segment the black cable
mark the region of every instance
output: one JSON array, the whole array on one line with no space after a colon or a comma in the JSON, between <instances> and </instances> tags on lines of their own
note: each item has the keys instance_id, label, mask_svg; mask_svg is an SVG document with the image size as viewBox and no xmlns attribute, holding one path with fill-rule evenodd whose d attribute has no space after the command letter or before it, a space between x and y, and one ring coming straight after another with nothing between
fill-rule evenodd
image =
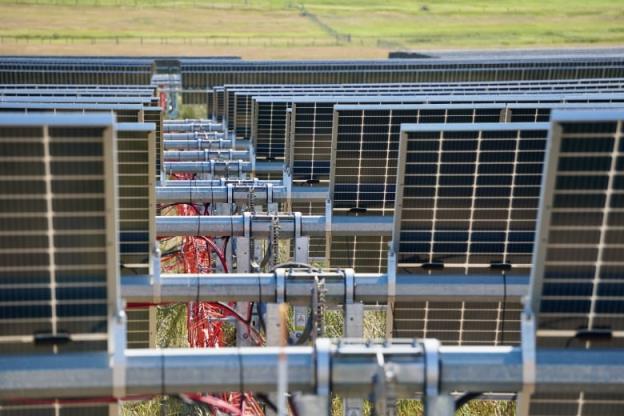
<instances>
[{"instance_id":1,"label":"black cable","mask_svg":"<svg viewBox=\"0 0 624 416\"><path fill-rule=\"evenodd\" d=\"M257 392L256 397L261 401L274 412L278 413L278 409L277 407L269 398L266 394L262 393L258 393Z\"/></svg>"},{"instance_id":2,"label":"black cable","mask_svg":"<svg viewBox=\"0 0 624 416\"><path fill-rule=\"evenodd\" d=\"M243 364L242 355L239 350L238 354L239 370L239 391L241 395L240 410L242 415L243 410L245 401L244 378Z\"/></svg>"},{"instance_id":3,"label":"black cable","mask_svg":"<svg viewBox=\"0 0 624 416\"><path fill-rule=\"evenodd\" d=\"M478 392L468 392L459 397L455 402L455 409L456 413L458 411L465 405L469 402L481 396L484 393Z\"/></svg>"},{"instance_id":4,"label":"black cable","mask_svg":"<svg viewBox=\"0 0 624 416\"><path fill-rule=\"evenodd\" d=\"M259 301L256 305L256 308L258 316L260 328L266 333L266 325L264 319L264 317L260 308L260 303Z\"/></svg>"},{"instance_id":5,"label":"black cable","mask_svg":"<svg viewBox=\"0 0 624 416\"><path fill-rule=\"evenodd\" d=\"M292 395L288 395L288 404L291 412L293 416L299 416L298 409Z\"/></svg>"}]
</instances>

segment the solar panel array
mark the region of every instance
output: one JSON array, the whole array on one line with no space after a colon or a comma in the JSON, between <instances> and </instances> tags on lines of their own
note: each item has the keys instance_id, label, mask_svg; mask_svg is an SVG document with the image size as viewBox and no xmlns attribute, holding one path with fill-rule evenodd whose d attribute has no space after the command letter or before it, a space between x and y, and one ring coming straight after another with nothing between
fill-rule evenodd
<instances>
[{"instance_id":1,"label":"solar panel array","mask_svg":"<svg viewBox=\"0 0 624 416\"><path fill-rule=\"evenodd\" d=\"M541 212L532 278L531 305L537 316L537 348L601 349L624 346L622 331L624 304L621 287L624 268L622 220L624 208L624 111L553 112L551 136L542 193ZM624 411L624 402L620 394L581 393L577 394L535 393L531 401L530 414L535 416L555 414L566 415L619 415Z\"/></svg>"},{"instance_id":2,"label":"solar panel array","mask_svg":"<svg viewBox=\"0 0 624 416\"><path fill-rule=\"evenodd\" d=\"M0 313L0 354L107 350L109 341L108 322L114 314L113 308L117 294L115 265L118 260L115 248L117 235L113 162L116 158L113 137L114 120L112 116L101 114L77 117L70 115L34 115L0 114L0 143L2 150L0 189L2 205L0 242L2 259L0 269L1 302Z\"/></svg>"},{"instance_id":3,"label":"solar panel array","mask_svg":"<svg viewBox=\"0 0 624 416\"><path fill-rule=\"evenodd\" d=\"M527 54L516 57L488 57L481 59L456 59L432 58L405 60L369 61L284 61L280 62L262 61L251 62L241 61L226 61L200 62L189 59L181 59L181 71L183 78L183 87L187 89L198 89L227 84L334 84L357 83L438 82L483 81L598 78L621 77L624 73L621 57L588 56L581 52L569 57L534 57Z\"/></svg>"},{"instance_id":4,"label":"solar panel array","mask_svg":"<svg viewBox=\"0 0 624 416\"><path fill-rule=\"evenodd\" d=\"M540 114L546 117L554 104L503 104L518 97L491 96L492 104L382 105L354 106L336 105L333 125L334 133L332 148L330 195L333 205L333 215L373 215L392 216L394 212L396 173L401 123L490 123L503 121L512 122L526 121L527 114ZM359 250L353 236L332 240L328 255L343 267L366 267L366 271L377 272L385 271L386 242L383 237L358 237L359 241L370 248L372 240L381 252L369 253L361 258L366 264L359 264L349 253L357 254ZM533 121L540 121L542 117L535 117ZM487 101L488 97L482 97L482 101ZM516 110L521 114L516 117ZM458 102L464 101L460 96Z\"/></svg>"},{"instance_id":5,"label":"solar panel array","mask_svg":"<svg viewBox=\"0 0 624 416\"><path fill-rule=\"evenodd\" d=\"M238 137L249 138L251 133L252 111L252 98L259 96L315 95L354 94L364 94L370 95L376 92L383 92L393 91L396 95L402 90L404 96L406 91L434 94L455 93L462 90L466 94L477 92L491 93L522 93L533 92L552 93L564 90L568 92L581 92L590 90L596 92L621 91L622 79L585 79L583 80L553 81L482 82L401 84L372 84L312 85L265 85L259 86L231 85L215 90L215 94L221 94L220 99L225 101L220 108L226 113L217 114L220 119L224 118L228 120L228 128L234 131Z\"/></svg>"},{"instance_id":6,"label":"solar panel array","mask_svg":"<svg viewBox=\"0 0 624 416\"><path fill-rule=\"evenodd\" d=\"M624 254L622 226L624 193L624 57L575 52L567 56L438 57L414 60L343 62L246 62L226 57L215 59L2 58L0 68L0 180L0 354L106 350L109 340L108 327L117 272L126 278L149 274L151 249L156 238L154 185L163 179L162 113L157 89L148 87L153 73L181 73L185 98L206 105L214 121L223 121L226 139L250 139L258 163L278 160L291 175L293 186L328 188L333 217L348 216L394 217L393 236L337 236L311 238L309 256L326 259L331 267L353 267L358 272L386 273L389 246L396 252L397 271L414 279L450 274L491 280L505 288L509 276L528 275L533 268L533 309L538 313L537 348L622 348L623 303L620 293ZM445 345L519 345L521 303L504 298L495 302L474 302L459 298L454 300L396 303L393 312L393 337L436 337ZM530 415L618 415L624 412L624 400L614 395L535 393ZM155 318L153 307L128 310L128 348L154 347ZM108 414L108 406L57 406L0 408L6 414ZM325 203L293 199L284 207L307 215L324 215ZM264 179L282 179L281 172L259 175ZM540 197L545 210L538 221Z\"/></svg>"},{"instance_id":7,"label":"solar panel array","mask_svg":"<svg viewBox=\"0 0 624 416\"><path fill-rule=\"evenodd\" d=\"M568 93L546 94L514 94L468 95L461 93L454 95L422 95L415 93L404 95L388 92L371 96L364 95L348 96L327 94L319 96L259 96L254 99L253 121L251 135L258 159L283 160L285 152L286 109L294 105L301 107L304 103L313 108L301 117L308 116L308 126L302 126L303 134L296 136L298 115L296 110L291 118L291 152L297 152L297 138L306 139L314 144L315 151L327 152L329 138L328 134L323 135L331 121L331 114L327 111L332 105L352 103L370 104L397 103L460 103L525 102L543 103L552 102L624 102L624 94L618 93L601 94L595 93L580 94ZM318 160L319 170L323 170L322 166L327 162L313 153L310 157ZM306 127L315 134L318 126L319 139L306 133ZM301 159L300 164L305 166L306 159ZM291 161L293 165L297 160L293 157Z\"/></svg>"}]
</instances>

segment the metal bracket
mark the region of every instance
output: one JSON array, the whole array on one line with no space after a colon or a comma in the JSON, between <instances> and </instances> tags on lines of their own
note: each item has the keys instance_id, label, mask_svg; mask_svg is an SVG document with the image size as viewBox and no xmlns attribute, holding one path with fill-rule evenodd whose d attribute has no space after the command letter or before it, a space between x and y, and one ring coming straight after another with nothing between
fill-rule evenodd
<instances>
[{"instance_id":1,"label":"metal bracket","mask_svg":"<svg viewBox=\"0 0 624 416\"><path fill-rule=\"evenodd\" d=\"M329 401L330 394L331 372L331 343L329 339L325 338L318 338L315 343L316 367L316 394L326 401Z\"/></svg>"},{"instance_id":2,"label":"metal bracket","mask_svg":"<svg viewBox=\"0 0 624 416\"><path fill-rule=\"evenodd\" d=\"M233 204L234 202L234 188L233 184L229 183L226 185L227 193L227 199L226 203L229 204Z\"/></svg>"},{"instance_id":3,"label":"metal bracket","mask_svg":"<svg viewBox=\"0 0 624 416\"><path fill-rule=\"evenodd\" d=\"M286 269L280 269L275 269L276 289L276 293L275 295L276 299L276 303L279 304L285 303L286 299Z\"/></svg>"},{"instance_id":4,"label":"metal bracket","mask_svg":"<svg viewBox=\"0 0 624 416\"><path fill-rule=\"evenodd\" d=\"M153 246L151 264L151 283L153 290L153 303L158 305L161 301L161 253L158 241L156 241Z\"/></svg>"},{"instance_id":5,"label":"metal bracket","mask_svg":"<svg viewBox=\"0 0 624 416\"><path fill-rule=\"evenodd\" d=\"M245 212L241 215L243 215L243 234L244 238L251 238L252 236L252 214L249 212Z\"/></svg>"},{"instance_id":6,"label":"metal bracket","mask_svg":"<svg viewBox=\"0 0 624 416\"><path fill-rule=\"evenodd\" d=\"M266 306L265 323L266 321L266 346L282 346L282 336L283 332L281 328L280 315L280 303L267 303Z\"/></svg>"},{"instance_id":7,"label":"metal bracket","mask_svg":"<svg viewBox=\"0 0 624 416\"><path fill-rule=\"evenodd\" d=\"M117 398L122 398L127 396L126 381L127 364L126 360L125 351L127 342L126 335L126 331L127 321L125 311L119 309L112 318L113 328L113 345L109 345L110 363L112 370L113 396Z\"/></svg>"},{"instance_id":8,"label":"metal bracket","mask_svg":"<svg viewBox=\"0 0 624 416\"><path fill-rule=\"evenodd\" d=\"M361 339L364 335L363 330L364 304L355 302L355 280L354 275L355 273L353 269L345 269L341 271L343 272L345 289L344 312L344 335L348 338L357 338ZM362 399L358 398L345 398L343 404L344 416L359 416L363 415L364 404Z\"/></svg>"},{"instance_id":9,"label":"metal bracket","mask_svg":"<svg viewBox=\"0 0 624 416\"><path fill-rule=\"evenodd\" d=\"M440 394L439 388L440 382L440 359L439 354L440 342L436 339L426 338L419 341L422 347L425 359L425 399L434 397Z\"/></svg>"},{"instance_id":10,"label":"metal bracket","mask_svg":"<svg viewBox=\"0 0 624 416\"><path fill-rule=\"evenodd\" d=\"M354 275L355 273L353 269L348 268L343 270L342 271L344 277L345 293L345 305L349 305L354 303L354 285L355 287Z\"/></svg>"},{"instance_id":11,"label":"metal bracket","mask_svg":"<svg viewBox=\"0 0 624 416\"><path fill-rule=\"evenodd\" d=\"M397 264L396 255L391 246L388 251L387 281L387 295L386 318L386 338L392 338L393 326L394 321L393 316L394 305L396 297L396 284Z\"/></svg>"},{"instance_id":12,"label":"metal bracket","mask_svg":"<svg viewBox=\"0 0 624 416\"><path fill-rule=\"evenodd\" d=\"M376 353L376 361L377 365L376 372L373 379L373 400L375 408L375 416L392 416L396 414L396 397L395 384L397 371L394 363L386 363L384 355L379 348ZM354 414L362 414L360 413L351 413Z\"/></svg>"},{"instance_id":13,"label":"metal bracket","mask_svg":"<svg viewBox=\"0 0 624 416\"><path fill-rule=\"evenodd\" d=\"M536 328L534 315L531 310L530 303L526 298L524 302L525 307L521 317L521 342L523 366L523 390L518 394L517 407L516 415L520 416L528 416L530 400L531 396L535 390L536 376Z\"/></svg>"},{"instance_id":14,"label":"metal bracket","mask_svg":"<svg viewBox=\"0 0 624 416\"><path fill-rule=\"evenodd\" d=\"M268 206L273 203L273 184L269 183L268 183L264 186L266 186L266 196L267 206Z\"/></svg>"},{"instance_id":15,"label":"metal bracket","mask_svg":"<svg viewBox=\"0 0 624 416\"><path fill-rule=\"evenodd\" d=\"M283 185L286 187L286 203L287 207L286 207L285 211L289 212L291 210L292 204L291 202L292 198L292 176L291 176L289 168L285 166L283 171L282 180Z\"/></svg>"},{"instance_id":16,"label":"metal bracket","mask_svg":"<svg viewBox=\"0 0 624 416\"><path fill-rule=\"evenodd\" d=\"M332 235L331 231L332 223L332 203L331 199L326 199L325 204L325 256L328 261L330 259L331 249L331 235Z\"/></svg>"}]
</instances>

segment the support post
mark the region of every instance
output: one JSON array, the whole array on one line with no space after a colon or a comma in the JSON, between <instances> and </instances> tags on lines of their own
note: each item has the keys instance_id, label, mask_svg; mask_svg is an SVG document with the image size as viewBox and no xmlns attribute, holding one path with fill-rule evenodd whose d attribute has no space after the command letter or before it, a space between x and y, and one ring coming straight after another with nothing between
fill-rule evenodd
<instances>
[{"instance_id":1,"label":"support post","mask_svg":"<svg viewBox=\"0 0 624 416\"><path fill-rule=\"evenodd\" d=\"M344 336L347 338L364 338L364 304L354 301L354 269L347 269L344 271L345 281L344 323ZM345 398L343 404L344 416L363 416L363 400L359 398Z\"/></svg>"},{"instance_id":2,"label":"support post","mask_svg":"<svg viewBox=\"0 0 624 416\"><path fill-rule=\"evenodd\" d=\"M251 213L243 213L244 223L244 236L236 238L236 248L237 272L243 273L247 273L251 272L251 266L252 254L250 250L251 236L250 237L251 221ZM247 346L251 345L249 337L245 327L241 322L236 322L236 346ZM249 302L237 302L236 307L237 312L243 315L247 314Z\"/></svg>"},{"instance_id":3,"label":"support post","mask_svg":"<svg viewBox=\"0 0 624 416\"><path fill-rule=\"evenodd\" d=\"M297 263L309 264L309 237L301 235L301 213L294 213L294 242L295 246L294 255L294 261ZM304 331L309 308L305 306L296 306L293 308L294 330L294 338L299 339Z\"/></svg>"},{"instance_id":4,"label":"support post","mask_svg":"<svg viewBox=\"0 0 624 416\"><path fill-rule=\"evenodd\" d=\"M430 397L426 397L425 404L425 411L424 416L453 416L455 413L455 403L454 398L449 394L445 393Z\"/></svg>"},{"instance_id":5,"label":"support post","mask_svg":"<svg viewBox=\"0 0 624 416\"><path fill-rule=\"evenodd\" d=\"M386 326L385 324L386 332L385 337L388 339L392 338L394 318L393 318L395 298L396 298L396 282L397 266L396 255L391 244L388 251L387 281L387 296L386 319Z\"/></svg>"}]
</instances>

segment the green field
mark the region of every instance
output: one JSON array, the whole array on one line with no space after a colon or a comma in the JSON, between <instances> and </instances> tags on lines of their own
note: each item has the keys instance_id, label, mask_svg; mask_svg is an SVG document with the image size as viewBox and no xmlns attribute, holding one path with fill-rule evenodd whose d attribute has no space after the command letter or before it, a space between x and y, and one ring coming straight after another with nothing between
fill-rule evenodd
<instances>
[{"instance_id":1,"label":"green field","mask_svg":"<svg viewBox=\"0 0 624 416\"><path fill-rule=\"evenodd\" d=\"M424 1L396 0L311 0L300 2L288 0L182 0L178 1L158 0L0 0L1 21L0 28L0 54L176 55L239 55L245 58L356 58L385 57L388 50L405 49L421 50L446 49L532 48L624 44L624 6L622 0L526 0L521 2L509 0L440 0Z\"/></svg>"}]
</instances>

